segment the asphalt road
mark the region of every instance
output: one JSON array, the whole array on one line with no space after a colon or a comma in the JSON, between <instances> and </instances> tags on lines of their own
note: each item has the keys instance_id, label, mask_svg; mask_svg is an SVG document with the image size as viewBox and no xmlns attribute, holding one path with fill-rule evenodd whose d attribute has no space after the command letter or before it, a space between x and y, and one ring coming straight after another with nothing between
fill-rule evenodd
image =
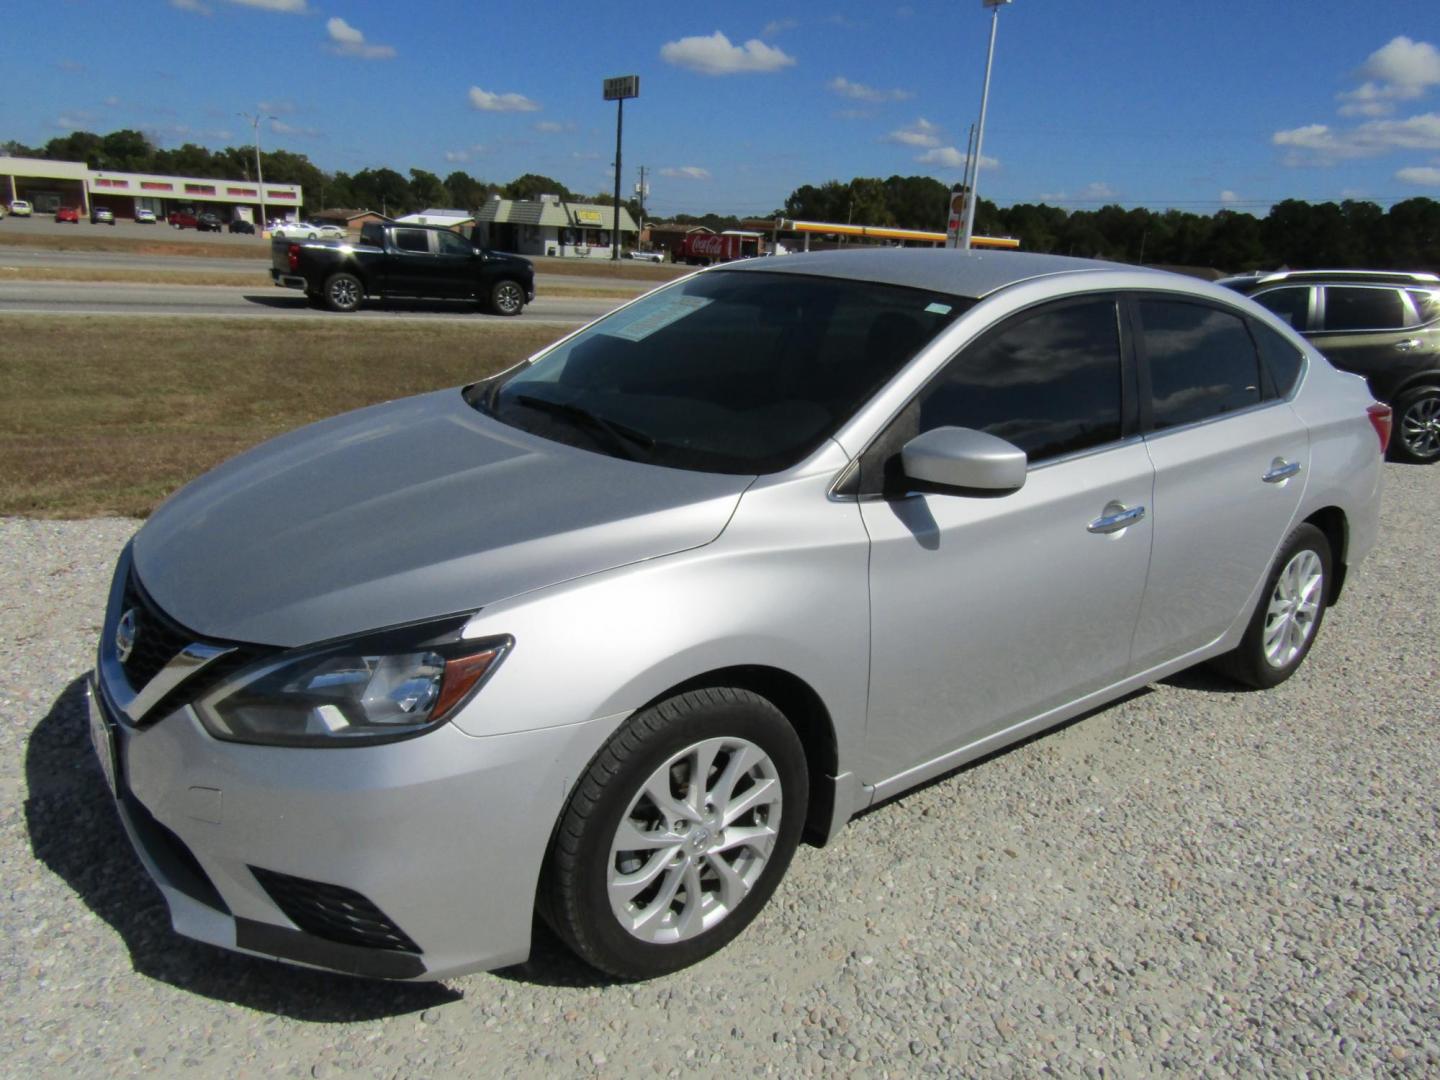
<instances>
[{"instance_id":1,"label":"asphalt road","mask_svg":"<svg viewBox=\"0 0 1440 1080\"><path fill-rule=\"evenodd\" d=\"M340 318L475 321L505 320L479 311L474 303L458 301L394 300L369 305L356 315L348 316L312 309L299 291L270 287L134 285L130 284L8 281L0 283L0 314L45 314L72 315L248 317L335 319ZM542 293L519 318L525 322L568 325L588 322L623 302L615 299L547 298Z\"/></svg>"}]
</instances>

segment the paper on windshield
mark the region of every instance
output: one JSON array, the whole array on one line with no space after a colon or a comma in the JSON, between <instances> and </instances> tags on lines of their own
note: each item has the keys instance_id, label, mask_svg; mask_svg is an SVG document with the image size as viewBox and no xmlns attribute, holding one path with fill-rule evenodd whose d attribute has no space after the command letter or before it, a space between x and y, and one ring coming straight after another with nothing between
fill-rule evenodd
<instances>
[{"instance_id":1,"label":"paper on windshield","mask_svg":"<svg viewBox=\"0 0 1440 1080\"><path fill-rule=\"evenodd\" d=\"M619 313L601 327L601 333L635 342L639 342L668 326L707 306L712 302L711 298L681 295L644 305L632 315L628 312Z\"/></svg>"}]
</instances>

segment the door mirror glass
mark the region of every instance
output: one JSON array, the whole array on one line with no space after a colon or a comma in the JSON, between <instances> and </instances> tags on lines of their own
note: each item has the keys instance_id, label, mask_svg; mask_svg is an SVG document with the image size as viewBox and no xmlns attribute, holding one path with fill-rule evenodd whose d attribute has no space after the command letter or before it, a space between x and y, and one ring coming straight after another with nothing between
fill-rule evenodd
<instances>
[{"instance_id":1,"label":"door mirror glass","mask_svg":"<svg viewBox=\"0 0 1440 1080\"><path fill-rule=\"evenodd\" d=\"M961 427L938 427L917 436L905 444L901 453L903 473L907 479L945 491L958 494L977 492L1001 493L1018 490L1025 482L1028 460L1025 452L1010 442L988 433Z\"/></svg>"}]
</instances>

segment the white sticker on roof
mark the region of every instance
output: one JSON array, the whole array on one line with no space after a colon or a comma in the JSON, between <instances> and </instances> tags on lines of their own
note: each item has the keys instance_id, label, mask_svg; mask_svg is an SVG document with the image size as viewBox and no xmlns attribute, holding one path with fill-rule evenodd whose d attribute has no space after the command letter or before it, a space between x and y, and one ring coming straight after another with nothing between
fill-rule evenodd
<instances>
[{"instance_id":1,"label":"white sticker on roof","mask_svg":"<svg viewBox=\"0 0 1440 1080\"><path fill-rule=\"evenodd\" d=\"M711 298L681 295L656 303L648 304L633 314L627 312L616 316L603 325L600 332L612 336L635 342L641 341L658 331L704 308L712 302Z\"/></svg>"},{"instance_id":2,"label":"white sticker on roof","mask_svg":"<svg viewBox=\"0 0 1440 1080\"><path fill-rule=\"evenodd\" d=\"M951 305L934 302L926 306L925 312L941 315L948 314L952 309Z\"/></svg>"}]
</instances>

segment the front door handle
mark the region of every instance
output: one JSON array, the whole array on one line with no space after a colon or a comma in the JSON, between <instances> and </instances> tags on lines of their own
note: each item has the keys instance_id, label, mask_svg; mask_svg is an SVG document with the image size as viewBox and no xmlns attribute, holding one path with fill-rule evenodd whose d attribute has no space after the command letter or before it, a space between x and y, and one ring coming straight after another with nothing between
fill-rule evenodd
<instances>
[{"instance_id":1,"label":"front door handle","mask_svg":"<svg viewBox=\"0 0 1440 1080\"><path fill-rule=\"evenodd\" d=\"M1302 467L1299 462L1288 462L1283 459L1277 459L1269 470L1261 478L1263 482L1272 484L1282 482L1299 473Z\"/></svg>"},{"instance_id":2,"label":"front door handle","mask_svg":"<svg viewBox=\"0 0 1440 1080\"><path fill-rule=\"evenodd\" d=\"M1104 514L1087 525L1088 532L1099 534L1106 534L1118 532L1142 520L1145 514L1145 506L1126 508L1120 503L1111 503L1106 506Z\"/></svg>"},{"instance_id":3,"label":"front door handle","mask_svg":"<svg viewBox=\"0 0 1440 1080\"><path fill-rule=\"evenodd\" d=\"M1394 346L1395 349L1402 352L1411 351L1421 348L1423 343L1421 339L1415 338L1398 341Z\"/></svg>"}]
</instances>

